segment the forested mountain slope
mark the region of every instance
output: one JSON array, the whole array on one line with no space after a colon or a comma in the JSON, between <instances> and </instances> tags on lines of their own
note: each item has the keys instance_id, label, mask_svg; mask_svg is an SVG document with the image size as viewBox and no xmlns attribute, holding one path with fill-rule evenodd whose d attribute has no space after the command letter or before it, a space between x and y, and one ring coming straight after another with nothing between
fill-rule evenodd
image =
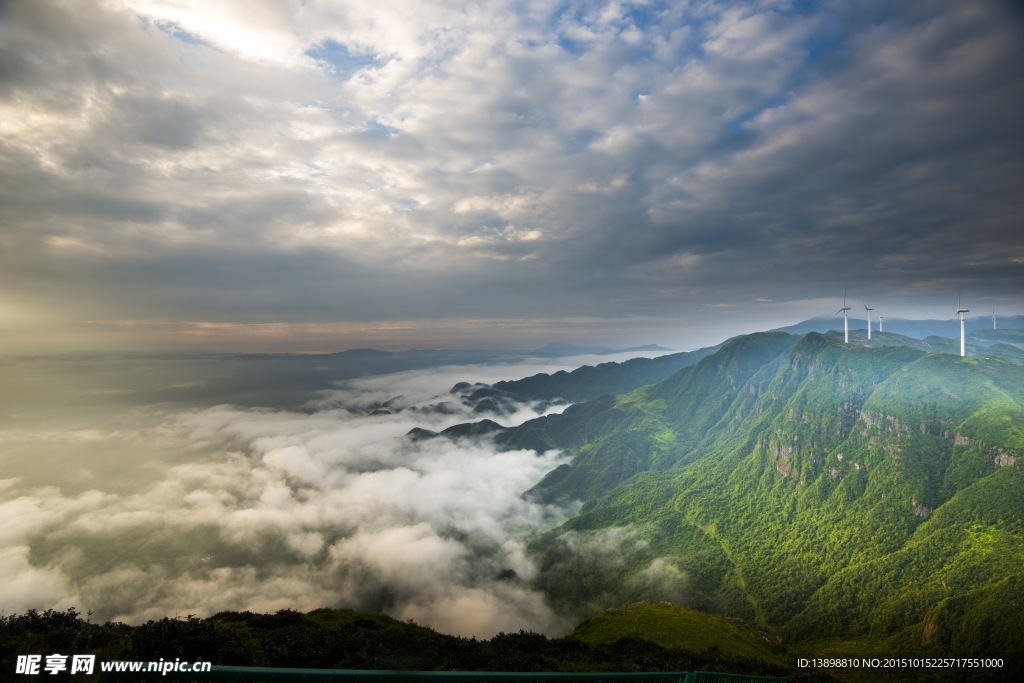
<instances>
[{"instance_id":1,"label":"forested mountain slope","mask_svg":"<svg viewBox=\"0 0 1024 683\"><path fill-rule=\"evenodd\" d=\"M586 502L579 515L533 545L544 561L539 583L564 607L586 603L596 608L639 599L665 599L758 622L791 643L827 642L859 654L906 652L1000 656L1024 650L1024 366L1002 360L967 358L899 346L873 347L841 344L815 333L800 337L777 332L742 336L664 381L621 396L574 406L562 414L532 421L499 436L509 446L568 448L575 459L544 478L529 494L544 499L576 498Z\"/></svg>"},{"instance_id":2,"label":"forested mountain slope","mask_svg":"<svg viewBox=\"0 0 1024 683\"><path fill-rule=\"evenodd\" d=\"M544 400L560 398L572 401L586 401L605 395L617 395L645 385L661 381L681 369L692 365L715 351L720 347L709 347L693 351L670 354L653 358L636 358L621 362L608 362L592 366L586 365L571 371L558 371L552 374L540 373L523 379L497 382L493 385L495 389L513 394L521 399Z\"/></svg>"}]
</instances>

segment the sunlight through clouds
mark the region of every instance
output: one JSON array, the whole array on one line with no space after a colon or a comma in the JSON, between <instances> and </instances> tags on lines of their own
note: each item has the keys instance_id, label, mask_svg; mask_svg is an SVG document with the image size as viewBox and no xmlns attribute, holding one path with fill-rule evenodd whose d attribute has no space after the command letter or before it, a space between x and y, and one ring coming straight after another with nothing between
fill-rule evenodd
<instances>
[{"instance_id":1,"label":"sunlight through clouds","mask_svg":"<svg viewBox=\"0 0 1024 683\"><path fill-rule=\"evenodd\" d=\"M654 293L672 288L696 296L705 285L740 306L757 296L795 303L840 279L862 281L872 299L896 290L906 311L933 300L904 286L909 279L942 287L951 276L975 284L976 295L1009 306L1020 273L1004 255L1018 245L1015 159L1020 156L1020 74L1010 67L1024 55L1023 38L997 6L914 2L883 8L839 2L824 8L793 3L582 2L552 8L543 4L427 2L410 12L405 2L20 1L11 3L0 31L5 72L0 81L2 269L35 308L87 310L90 318L208 320L230 323L376 323L413 317L532 318L644 316L668 321L679 314ZM22 348L54 337L52 328L20 330ZM700 259L692 268L671 270L658 265L674 256ZM638 330L633 343L680 340L652 330ZM701 318L709 341L725 319ZM896 254L905 257L899 270L881 265ZM448 345L472 343L447 334ZM836 249L805 248L825 241Z\"/></svg>"}]
</instances>

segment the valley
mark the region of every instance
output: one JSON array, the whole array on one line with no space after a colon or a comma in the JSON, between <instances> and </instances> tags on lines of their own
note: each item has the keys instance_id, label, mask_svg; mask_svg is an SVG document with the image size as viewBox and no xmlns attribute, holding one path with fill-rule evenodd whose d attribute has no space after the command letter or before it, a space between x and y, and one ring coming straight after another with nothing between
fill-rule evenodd
<instances>
[{"instance_id":1,"label":"valley","mask_svg":"<svg viewBox=\"0 0 1024 683\"><path fill-rule=\"evenodd\" d=\"M1024 569L1024 367L1012 361L926 352L916 342L850 346L813 331L803 336L775 332L740 336L663 380L615 397L604 396L502 432L495 437L507 448L562 448L574 459L551 472L527 494L538 501L583 500L580 514L534 540L530 548L542 559L537 583L561 610L582 606L581 617L605 607L641 600L665 600L755 623L797 651L827 651L853 656L882 652L921 655L993 656L1024 652Z\"/></svg>"}]
</instances>

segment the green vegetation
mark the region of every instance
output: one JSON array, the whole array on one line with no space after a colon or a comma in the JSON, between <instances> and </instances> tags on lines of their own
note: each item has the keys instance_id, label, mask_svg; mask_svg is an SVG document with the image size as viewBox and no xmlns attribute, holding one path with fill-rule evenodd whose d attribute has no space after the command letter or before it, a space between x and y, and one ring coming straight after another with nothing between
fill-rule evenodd
<instances>
[{"instance_id":1,"label":"green vegetation","mask_svg":"<svg viewBox=\"0 0 1024 683\"><path fill-rule=\"evenodd\" d=\"M732 641L699 650L659 643L629 635L592 642L576 637L550 639L534 632L501 633L486 641L451 636L381 615L346 610L320 609L304 614L286 609L273 614L226 612L206 618L163 619L136 626L117 623L91 624L74 610L35 612L0 618L0 671L14 672L16 655L30 653L96 653L98 660L201 660L223 665L303 668L466 671L716 671L785 676L787 669L781 660L769 652L748 647L732 647ZM58 675L40 674L36 680L56 681L73 679L66 672Z\"/></svg>"},{"instance_id":2,"label":"green vegetation","mask_svg":"<svg viewBox=\"0 0 1024 683\"><path fill-rule=\"evenodd\" d=\"M681 648L701 651L716 648L724 653L786 665L785 657L777 645L773 645L765 634L751 628L739 620L732 620L663 603L639 603L620 609L610 609L580 625L570 636L593 646L613 642L625 638L642 638L666 648Z\"/></svg>"},{"instance_id":3,"label":"green vegetation","mask_svg":"<svg viewBox=\"0 0 1024 683\"><path fill-rule=\"evenodd\" d=\"M596 610L637 600L664 600L749 621L793 648L858 654L863 648L895 654L1009 657L1007 664L1024 668L1024 472L1024 366L996 358L967 358L901 345L894 337L879 345L846 345L814 332L803 337L770 332L738 338L658 384L640 388L616 399L582 405L501 435L507 444L516 444L523 436L571 451L574 461L551 474L530 493L542 499L580 498L586 502L578 516L532 543L544 566L538 582L562 609Z\"/></svg>"},{"instance_id":4,"label":"green vegetation","mask_svg":"<svg viewBox=\"0 0 1024 683\"><path fill-rule=\"evenodd\" d=\"M605 395L617 395L629 392L641 386L661 381L681 369L692 365L715 351L719 347L711 347L689 352L685 352L650 358L637 358L619 363L608 362L593 366L584 366L570 372L559 371L552 374L542 373L518 380L497 382L493 388L514 394L523 399L538 400L561 398L573 401L586 401Z\"/></svg>"},{"instance_id":5,"label":"green vegetation","mask_svg":"<svg viewBox=\"0 0 1024 683\"><path fill-rule=\"evenodd\" d=\"M797 336L776 332L737 337L657 383L602 397L501 432L495 438L509 448L565 449L574 456L527 493L540 501L583 500L581 512L559 528L537 535L530 546L542 565L535 583L561 611L594 617L568 638L550 639L533 633L502 634L488 641L459 639L384 617L335 610L271 615L224 613L207 619L165 620L136 627L86 625L73 612L5 617L0 630L0 668L18 651L74 647L147 659L187 655L233 665L513 670L711 669L770 673L796 657L999 657L1006 663L995 679L1024 671L1024 365L997 357L966 357L930 351L928 341L906 345L889 333L878 344L843 344L823 334ZM932 672L935 680L963 678L964 671ZM553 387L550 378L537 383L539 395ZM1018 338L1004 334L1001 342L1010 348ZM640 601L648 604L607 612Z\"/></svg>"}]
</instances>

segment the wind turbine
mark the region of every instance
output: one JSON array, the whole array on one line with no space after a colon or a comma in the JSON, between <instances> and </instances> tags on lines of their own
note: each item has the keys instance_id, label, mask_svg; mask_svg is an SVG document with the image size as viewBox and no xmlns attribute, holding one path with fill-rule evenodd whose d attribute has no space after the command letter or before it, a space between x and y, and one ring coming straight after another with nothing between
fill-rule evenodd
<instances>
[{"instance_id":1,"label":"wind turbine","mask_svg":"<svg viewBox=\"0 0 1024 683\"><path fill-rule=\"evenodd\" d=\"M867 338L870 342L871 338L871 313L874 309L869 307L865 302L864 307L867 313L867 332L868 330Z\"/></svg>"},{"instance_id":2,"label":"wind turbine","mask_svg":"<svg viewBox=\"0 0 1024 683\"><path fill-rule=\"evenodd\" d=\"M843 307L834 315L838 315L841 311L844 316L844 331L845 343L849 344L848 323L848 312L852 309L846 305L846 290L844 290L844 296Z\"/></svg>"},{"instance_id":3,"label":"wind turbine","mask_svg":"<svg viewBox=\"0 0 1024 683\"><path fill-rule=\"evenodd\" d=\"M960 337L960 353L961 357L965 357L965 339L964 318L964 314L970 310L968 309L963 309L961 305L961 297L959 292L958 295L958 308L955 315L959 316L961 332Z\"/></svg>"},{"instance_id":4,"label":"wind turbine","mask_svg":"<svg viewBox=\"0 0 1024 683\"><path fill-rule=\"evenodd\" d=\"M996 323L997 315L996 317L994 306L993 309L992 318L993 330L997 330Z\"/></svg>"},{"instance_id":5,"label":"wind turbine","mask_svg":"<svg viewBox=\"0 0 1024 683\"><path fill-rule=\"evenodd\" d=\"M879 326L879 332L882 333L883 331L883 316L878 316Z\"/></svg>"}]
</instances>

